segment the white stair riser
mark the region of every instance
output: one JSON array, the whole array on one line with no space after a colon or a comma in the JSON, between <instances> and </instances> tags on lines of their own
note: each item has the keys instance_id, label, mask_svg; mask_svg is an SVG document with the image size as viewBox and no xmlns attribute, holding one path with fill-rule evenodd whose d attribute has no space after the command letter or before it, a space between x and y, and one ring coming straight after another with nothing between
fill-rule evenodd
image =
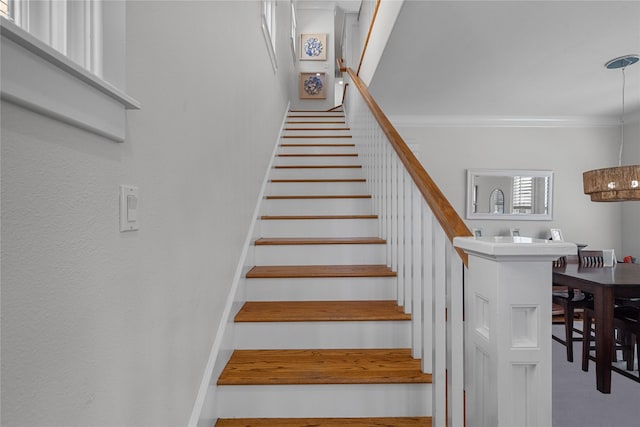
<instances>
[{"instance_id":1,"label":"white stair riser","mask_svg":"<svg viewBox=\"0 0 640 427\"><path fill-rule=\"evenodd\" d=\"M329 120L345 120L345 116L344 112L336 111L334 112L315 112L311 113L307 112L290 112L287 116L287 121L296 120L312 121Z\"/></svg>"},{"instance_id":2,"label":"white stair riser","mask_svg":"<svg viewBox=\"0 0 640 427\"><path fill-rule=\"evenodd\" d=\"M267 418L286 417L391 417L414 416L431 416L432 384L337 384L333 385L251 386L219 386L216 393L218 414L220 418L243 417Z\"/></svg>"},{"instance_id":3,"label":"white stair riser","mask_svg":"<svg viewBox=\"0 0 640 427\"><path fill-rule=\"evenodd\" d=\"M339 300L347 301L354 300L392 300L397 298L397 277L363 277L359 278L272 278L250 279L245 280L247 301L316 301Z\"/></svg>"},{"instance_id":4,"label":"white stair riser","mask_svg":"<svg viewBox=\"0 0 640 427\"><path fill-rule=\"evenodd\" d=\"M285 156L278 156L275 160L275 165L360 165L361 161L358 157L350 156L291 156L293 157Z\"/></svg>"},{"instance_id":5,"label":"white stair riser","mask_svg":"<svg viewBox=\"0 0 640 427\"><path fill-rule=\"evenodd\" d=\"M281 146L278 150L278 154L351 154L356 153L355 147L351 146L325 146L309 145L302 146Z\"/></svg>"},{"instance_id":6,"label":"white stair riser","mask_svg":"<svg viewBox=\"0 0 640 427\"><path fill-rule=\"evenodd\" d=\"M244 322L234 323L235 349L307 349L312 348L335 349L352 349L407 348L411 347L411 321L335 321L333 322Z\"/></svg>"},{"instance_id":7,"label":"white stair riser","mask_svg":"<svg viewBox=\"0 0 640 427\"><path fill-rule=\"evenodd\" d=\"M283 131L282 136L288 136L286 137L295 136L299 136L306 137L307 135L320 136L325 136L330 137L338 135L342 136L343 135L351 135L351 131L349 130L320 129L322 130L315 130L311 131L307 130L289 130ZM313 127L313 124L308 125Z\"/></svg>"},{"instance_id":8,"label":"white stair riser","mask_svg":"<svg viewBox=\"0 0 640 427\"><path fill-rule=\"evenodd\" d=\"M269 183L268 192L269 195L342 195L367 194L367 186L365 182L279 182Z\"/></svg>"},{"instance_id":9,"label":"white stair riser","mask_svg":"<svg viewBox=\"0 0 640 427\"><path fill-rule=\"evenodd\" d=\"M371 199L364 199L347 198L343 199L271 199L265 201L265 215L338 215L349 214L353 215L370 214L372 210L372 206Z\"/></svg>"},{"instance_id":10,"label":"white stair riser","mask_svg":"<svg viewBox=\"0 0 640 427\"><path fill-rule=\"evenodd\" d=\"M348 265L371 264L384 264L386 260L386 246L382 244L324 244L320 245L257 245L254 252L256 265L266 266L271 265Z\"/></svg>"},{"instance_id":11,"label":"white stair riser","mask_svg":"<svg viewBox=\"0 0 640 427\"><path fill-rule=\"evenodd\" d=\"M346 123L300 123L290 122L286 124L286 131L289 131L291 129L322 129L343 130L347 127ZM344 121L340 118L331 121Z\"/></svg>"},{"instance_id":12,"label":"white stair riser","mask_svg":"<svg viewBox=\"0 0 640 427\"><path fill-rule=\"evenodd\" d=\"M359 179L364 177L362 168L273 168L270 179Z\"/></svg>"},{"instance_id":13,"label":"white stair riser","mask_svg":"<svg viewBox=\"0 0 640 427\"><path fill-rule=\"evenodd\" d=\"M353 138L333 138L329 137L313 138L288 137L286 138L281 138L280 141L281 144L309 144L313 145L318 144L324 144L347 143L354 143Z\"/></svg>"},{"instance_id":14,"label":"white stair riser","mask_svg":"<svg viewBox=\"0 0 640 427\"><path fill-rule=\"evenodd\" d=\"M378 232L378 223L377 219L307 219L303 220L260 220L261 237L351 237L376 236Z\"/></svg>"}]
</instances>

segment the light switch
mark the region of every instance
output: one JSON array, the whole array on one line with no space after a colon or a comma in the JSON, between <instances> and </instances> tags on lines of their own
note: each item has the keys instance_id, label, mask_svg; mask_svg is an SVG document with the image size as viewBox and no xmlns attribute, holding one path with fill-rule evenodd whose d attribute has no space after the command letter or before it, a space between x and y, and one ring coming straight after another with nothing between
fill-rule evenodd
<instances>
[{"instance_id":1,"label":"light switch","mask_svg":"<svg viewBox=\"0 0 640 427\"><path fill-rule=\"evenodd\" d=\"M138 217L138 186L120 185L120 232L139 230Z\"/></svg>"}]
</instances>

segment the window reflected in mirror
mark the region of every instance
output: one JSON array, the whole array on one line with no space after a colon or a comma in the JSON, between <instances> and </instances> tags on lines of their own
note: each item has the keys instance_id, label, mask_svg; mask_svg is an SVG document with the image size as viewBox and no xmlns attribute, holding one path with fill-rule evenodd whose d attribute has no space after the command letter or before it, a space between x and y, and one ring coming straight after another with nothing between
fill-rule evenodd
<instances>
[{"instance_id":1,"label":"window reflected in mirror","mask_svg":"<svg viewBox=\"0 0 640 427\"><path fill-rule=\"evenodd\" d=\"M507 170L469 169L467 175L468 184L467 189L467 218L471 219L552 220L552 202L553 172L544 170Z\"/></svg>"}]
</instances>

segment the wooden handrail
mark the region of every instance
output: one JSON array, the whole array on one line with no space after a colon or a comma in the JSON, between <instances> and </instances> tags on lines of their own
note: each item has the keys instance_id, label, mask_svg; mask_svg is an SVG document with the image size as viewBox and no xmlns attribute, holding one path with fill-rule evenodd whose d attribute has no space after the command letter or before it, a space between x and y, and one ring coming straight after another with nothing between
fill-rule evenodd
<instances>
[{"instance_id":1,"label":"wooden handrail","mask_svg":"<svg viewBox=\"0 0 640 427\"><path fill-rule=\"evenodd\" d=\"M439 188L426 171L370 94L367 87L352 69L348 67L347 71L352 81L358 89L373 115L376 119L386 136L436 218L448 238L452 243L454 237L474 236ZM468 267L468 256L463 250L456 248L464 264Z\"/></svg>"},{"instance_id":2,"label":"wooden handrail","mask_svg":"<svg viewBox=\"0 0 640 427\"><path fill-rule=\"evenodd\" d=\"M379 8L381 0L377 0L373 14L371 19L370 24L368 31L362 51L360 60L356 74L359 75L360 70L364 59L368 44L376 18Z\"/></svg>"},{"instance_id":3,"label":"wooden handrail","mask_svg":"<svg viewBox=\"0 0 640 427\"><path fill-rule=\"evenodd\" d=\"M346 66L345 66L342 58L338 58L336 59L339 70L339 71L343 73L347 71L347 70Z\"/></svg>"}]
</instances>

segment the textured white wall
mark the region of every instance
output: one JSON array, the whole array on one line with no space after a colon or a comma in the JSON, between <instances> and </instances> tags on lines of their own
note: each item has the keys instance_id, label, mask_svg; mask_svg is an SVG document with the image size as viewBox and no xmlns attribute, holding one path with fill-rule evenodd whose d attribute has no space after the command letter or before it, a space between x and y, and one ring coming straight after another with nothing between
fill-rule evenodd
<instances>
[{"instance_id":1,"label":"textured white wall","mask_svg":"<svg viewBox=\"0 0 640 427\"><path fill-rule=\"evenodd\" d=\"M128 141L120 145L2 102L2 426L187 425L251 217L264 173L288 99L287 89L293 74L286 37L281 37L278 75L273 74L260 27L260 2L180 1L127 1L127 90L142 103L143 110L128 113ZM129 233L118 232L118 185L131 183L140 187L139 213L140 231ZM282 2L277 9L288 20L288 7Z\"/></svg>"},{"instance_id":2,"label":"textured white wall","mask_svg":"<svg viewBox=\"0 0 640 427\"><path fill-rule=\"evenodd\" d=\"M398 127L399 131L407 143L415 145L419 151L418 157L425 168L470 228L482 227L485 235L509 235L510 227L519 227L523 236L549 238L549 228L562 228L565 240L590 245L594 248L614 248L618 254L622 246L621 223L621 205L616 203L594 203L583 193L582 172L617 163L617 152L618 130L610 127L578 128L546 128L436 127ZM548 169L554 171L554 220L548 221L465 220L466 172L468 168L515 169Z\"/></svg>"}]
</instances>

